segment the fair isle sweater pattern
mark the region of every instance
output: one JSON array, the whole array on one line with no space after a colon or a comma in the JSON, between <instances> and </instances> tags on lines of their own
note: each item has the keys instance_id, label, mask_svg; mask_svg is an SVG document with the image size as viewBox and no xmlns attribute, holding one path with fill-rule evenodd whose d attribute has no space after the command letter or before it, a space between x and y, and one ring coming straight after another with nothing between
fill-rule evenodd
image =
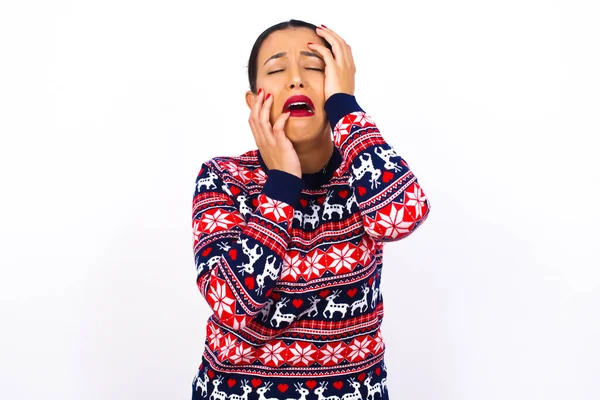
<instances>
[{"instance_id":1,"label":"fair isle sweater pattern","mask_svg":"<svg viewBox=\"0 0 600 400\"><path fill-rule=\"evenodd\" d=\"M334 151L326 172L300 178L277 170L268 170L257 149L236 157L216 157L203 164L196 180L193 202L193 244L198 288L212 310L207 326L205 348L201 363L192 385L194 399L248 400L299 399L332 400L387 399L387 370L383 361L385 347L381 331L383 301L380 288L383 244L408 237L429 216L430 204L409 165L384 139L372 119L360 108L354 96L338 93L326 100L325 110L333 130Z\"/></svg>"}]
</instances>

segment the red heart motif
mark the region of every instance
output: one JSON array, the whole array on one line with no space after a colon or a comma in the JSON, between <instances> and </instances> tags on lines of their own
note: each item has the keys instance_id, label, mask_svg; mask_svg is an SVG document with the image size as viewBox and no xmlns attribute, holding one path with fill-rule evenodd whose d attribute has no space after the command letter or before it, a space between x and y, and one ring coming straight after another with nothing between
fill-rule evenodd
<instances>
[{"instance_id":1,"label":"red heart motif","mask_svg":"<svg viewBox=\"0 0 600 400\"><path fill-rule=\"evenodd\" d=\"M235 249L231 249L228 253L232 260L236 260L237 258L237 250Z\"/></svg>"},{"instance_id":2,"label":"red heart motif","mask_svg":"<svg viewBox=\"0 0 600 400\"><path fill-rule=\"evenodd\" d=\"M327 289L323 290L319 293L319 295L322 299L323 298L327 297L329 295L330 291Z\"/></svg>"},{"instance_id":3,"label":"red heart motif","mask_svg":"<svg viewBox=\"0 0 600 400\"><path fill-rule=\"evenodd\" d=\"M343 190L339 192L339 196L345 200L348 195L348 191L347 190Z\"/></svg>"},{"instance_id":4,"label":"red heart motif","mask_svg":"<svg viewBox=\"0 0 600 400\"><path fill-rule=\"evenodd\" d=\"M284 392L288 390L289 386L287 384L281 383L277 386L277 387L279 391L283 393Z\"/></svg>"},{"instance_id":5,"label":"red heart motif","mask_svg":"<svg viewBox=\"0 0 600 400\"><path fill-rule=\"evenodd\" d=\"M380 376L381 370L382 369L378 367L375 372L376 374L376 375Z\"/></svg>"},{"instance_id":6,"label":"red heart motif","mask_svg":"<svg viewBox=\"0 0 600 400\"><path fill-rule=\"evenodd\" d=\"M358 187L358 192L360 196L364 196L367 191L366 188L365 188L361 186Z\"/></svg>"},{"instance_id":7,"label":"red heart motif","mask_svg":"<svg viewBox=\"0 0 600 400\"><path fill-rule=\"evenodd\" d=\"M303 305L303 300L299 298L292 300L292 305L293 303L294 307L298 308Z\"/></svg>"},{"instance_id":8,"label":"red heart motif","mask_svg":"<svg viewBox=\"0 0 600 400\"><path fill-rule=\"evenodd\" d=\"M253 378L255 379L252 379L251 383L254 388L256 388L262 384L262 380L257 378Z\"/></svg>"},{"instance_id":9,"label":"red heart motif","mask_svg":"<svg viewBox=\"0 0 600 400\"><path fill-rule=\"evenodd\" d=\"M302 198L301 200L300 198L300 204L304 207L306 207L308 205L308 201L306 199Z\"/></svg>"},{"instance_id":10,"label":"red heart motif","mask_svg":"<svg viewBox=\"0 0 600 400\"><path fill-rule=\"evenodd\" d=\"M208 372L207 373L210 379L213 379L215 376L214 372L212 370L208 370Z\"/></svg>"},{"instance_id":11,"label":"red heart motif","mask_svg":"<svg viewBox=\"0 0 600 400\"><path fill-rule=\"evenodd\" d=\"M271 294L271 297L276 300L279 300L280 298L280 293L275 292Z\"/></svg>"},{"instance_id":12,"label":"red heart motif","mask_svg":"<svg viewBox=\"0 0 600 400\"><path fill-rule=\"evenodd\" d=\"M255 197L255 199L252 199L252 203L255 208L258 206L258 201Z\"/></svg>"},{"instance_id":13,"label":"red heart motif","mask_svg":"<svg viewBox=\"0 0 600 400\"><path fill-rule=\"evenodd\" d=\"M227 383L230 388L234 386L236 384L236 380L235 380L232 378L230 378L227 382Z\"/></svg>"},{"instance_id":14,"label":"red heart motif","mask_svg":"<svg viewBox=\"0 0 600 400\"><path fill-rule=\"evenodd\" d=\"M248 289L253 290L254 288L254 284L255 282L253 277L251 276L249 276L245 278L244 282Z\"/></svg>"},{"instance_id":15,"label":"red heart motif","mask_svg":"<svg viewBox=\"0 0 600 400\"><path fill-rule=\"evenodd\" d=\"M212 248L210 247L208 248L207 248L203 251L201 255L204 257L206 257L212 250Z\"/></svg>"},{"instance_id":16,"label":"red heart motif","mask_svg":"<svg viewBox=\"0 0 600 400\"><path fill-rule=\"evenodd\" d=\"M316 388L317 382L313 380L310 380L306 382L306 386L310 389L313 390L315 386Z\"/></svg>"},{"instance_id":17,"label":"red heart motif","mask_svg":"<svg viewBox=\"0 0 600 400\"><path fill-rule=\"evenodd\" d=\"M362 372L364 373L362 373L358 376L358 380L362 382L366 377L366 373Z\"/></svg>"},{"instance_id":18,"label":"red heart motif","mask_svg":"<svg viewBox=\"0 0 600 400\"><path fill-rule=\"evenodd\" d=\"M233 194L237 196L241 191L238 187L234 186L231 186L230 190L232 193Z\"/></svg>"},{"instance_id":19,"label":"red heart motif","mask_svg":"<svg viewBox=\"0 0 600 400\"><path fill-rule=\"evenodd\" d=\"M336 389L340 390L343 386L343 382L341 381L335 381L333 385Z\"/></svg>"},{"instance_id":20,"label":"red heart motif","mask_svg":"<svg viewBox=\"0 0 600 400\"><path fill-rule=\"evenodd\" d=\"M394 178L394 174L393 173L389 171L385 171L383 175L383 181L386 183L393 179Z\"/></svg>"},{"instance_id":21,"label":"red heart motif","mask_svg":"<svg viewBox=\"0 0 600 400\"><path fill-rule=\"evenodd\" d=\"M317 202L321 205L325 202L326 198L325 196L322 196L317 198Z\"/></svg>"},{"instance_id":22,"label":"red heart motif","mask_svg":"<svg viewBox=\"0 0 600 400\"><path fill-rule=\"evenodd\" d=\"M347 291L348 296L352 297L351 298L355 296L357 292L357 288L354 288Z\"/></svg>"}]
</instances>

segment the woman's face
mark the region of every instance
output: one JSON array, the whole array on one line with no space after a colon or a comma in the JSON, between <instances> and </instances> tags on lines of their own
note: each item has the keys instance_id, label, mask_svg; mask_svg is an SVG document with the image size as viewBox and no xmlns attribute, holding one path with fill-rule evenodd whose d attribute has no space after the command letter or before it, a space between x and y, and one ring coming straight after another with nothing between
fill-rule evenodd
<instances>
[{"instance_id":1,"label":"woman's face","mask_svg":"<svg viewBox=\"0 0 600 400\"><path fill-rule=\"evenodd\" d=\"M325 63L321 56L306 47L308 42L323 43L322 39L313 30L306 28L289 28L271 33L262 43L257 60L257 89L262 88L266 95L270 93L274 97L270 113L270 121L272 126L278 117L284 112L284 108L291 96L303 95L309 97L314 107L313 112L304 110L302 105L294 106L284 129L288 138L294 143L308 142L325 134L330 135L330 128L324 110L324 95ZM255 95L250 90L246 95L247 104L250 108Z\"/></svg>"}]
</instances>

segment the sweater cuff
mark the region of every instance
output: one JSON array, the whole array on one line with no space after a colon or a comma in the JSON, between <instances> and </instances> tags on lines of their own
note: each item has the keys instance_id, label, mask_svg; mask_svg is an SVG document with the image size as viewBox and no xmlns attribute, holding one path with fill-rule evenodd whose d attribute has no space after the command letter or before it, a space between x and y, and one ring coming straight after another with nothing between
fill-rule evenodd
<instances>
[{"instance_id":1,"label":"sweater cuff","mask_svg":"<svg viewBox=\"0 0 600 400\"><path fill-rule=\"evenodd\" d=\"M304 186L303 180L292 174L279 170L269 170L267 179L261 192L273 200L277 200L285 203L296 209L297 207L301 192L303 190Z\"/></svg>"},{"instance_id":2,"label":"sweater cuff","mask_svg":"<svg viewBox=\"0 0 600 400\"><path fill-rule=\"evenodd\" d=\"M335 93L327 99L324 105L324 108L328 118L331 129L334 129L337 123L345 116L353 112L364 112L357 102L355 96L345 93Z\"/></svg>"}]
</instances>

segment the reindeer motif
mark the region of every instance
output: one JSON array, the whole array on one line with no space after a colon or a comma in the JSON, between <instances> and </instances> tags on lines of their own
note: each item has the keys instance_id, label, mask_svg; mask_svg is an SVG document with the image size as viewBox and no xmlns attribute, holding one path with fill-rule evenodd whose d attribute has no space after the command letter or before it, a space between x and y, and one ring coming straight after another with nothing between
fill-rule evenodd
<instances>
[{"instance_id":1,"label":"reindeer motif","mask_svg":"<svg viewBox=\"0 0 600 400\"><path fill-rule=\"evenodd\" d=\"M270 321L271 325L275 325L273 321L276 321L276 327L279 328L281 322L286 322L291 323L295 319L295 315L293 313L285 314L281 314L281 309L286 306L289 301L288 298L282 298L276 305L276 310L273 316Z\"/></svg>"},{"instance_id":2,"label":"reindeer motif","mask_svg":"<svg viewBox=\"0 0 600 400\"><path fill-rule=\"evenodd\" d=\"M387 377L384 377L381 381L381 388L382 392L386 392L385 391L387 387Z\"/></svg>"},{"instance_id":3,"label":"reindeer motif","mask_svg":"<svg viewBox=\"0 0 600 400\"><path fill-rule=\"evenodd\" d=\"M256 277L256 281L257 285L256 292L260 295L265 286L265 276L269 276L275 282L279 277L280 272L282 264L281 261L276 269L275 264L277 260L274 255L269 255L266 260L265 267L262 274L258 274Z\"/></svg>"},{"instance_id":4,"label":"reindeer motif","mask_svg":"<svg viewBox=\"0 0 600 400\"><path fill-rule=\"evenodd\" d=\"M369 372L367 377L364 382L364 384L367 388L368 393L367 398L367 399L371 398L371 400L374 400L375 397L375 393L379 393L380 397L381 395L382 397L381 384L378 382L372 386L371 387L370 383L372 380L372 372Z\"/></svg>"},{"instance_id":5,"label":"reindeer motif","mask_svg":"<svg viewBox=\"0 0 600 400\"><path fill-rule=\"evenodd\" d=\"M391 157L397 157L398 155L394 149L390 149L386 150L382 147L378 147L374 149L374 151L378 157L382 159L385 163L384 168L388 170L393 170L398 173L401 169L397 164L391 161Z\"/></svg>"},{"instance_id":6,"label":"reindeer motif","mask_svg":"<svg viewBox=\"0 0 600 400\"><path fill-rule=\"evenodd\" d=\"M360 382L355 381L354 377L347 380L349 383L355 390L353 393L347 393L343 395L341 400L361 400L361 396L360 389L361 385Z\"/></svg>"},{"instance_id":7,"label":"reindeer motif","mask_svg":"<svg viewBox=\"0 0 600 400\"><path fill-rule=\"evenodd\" d=\"M270 298L269 298L267 302L266 306L259 310L259 312L261 315L261 319L264 323L268 317L272 304L273 306L274 300Z\"/></svg>"},{"instance_id":8,"label":"reindeer motif","mask_svg":"<svg viewBox=\"0 0 600 400\"><path fill-rule=\"evenodd\" d=\"M329 202L333 195L333 191L329 191L327 194L326 199L323 205L324 206L323 219L332 219L332 214L335 213L339 214L340 218L344 217L343 216L343 206L340 204L329 204Z\"/></svg>"},{"instance_id":9,"label":"reindeer motif","mask_svg":"<svg viewBox=\"0 0 600 400\"><path fill-rule=\"evenodd\" d=\"M229 395L229 400L248 400L248 396L252 391L252 387L248 384L248 380L243 380L241 381L242 385L242 389L244 393L241 395L233 394Z\"/></svg>"},{"instance_id":10,"label":"reindeer motif","mask_svg":"<svg viewBox=\"0 0 600 400\"><path fill-rule=\"evenodd\" d=\"M246 201L248 200L248 196L244 194L241 194L237 196L237 200L240 204L240 213L242 213L245 217L250 214L252 214L252 209L247 205Z\"/></svg>"},{"instance_id":11,"label":"reindeer motif","mask_svg":"<svg viewBox=\"0 0 600 400\"><path fill-rule=\"evenodd\" d=\"M311 201L310 206L312 213L311 215L304 215L303 218L303 229L305 229L307 224L310 224L312 229L315 229L317 222L318 224L319 218L318 213L320 209L320 206Z\"/></svg>"},{"instance_id":12,"label":"reindeer motif","mask_svg":"<svg viewBox=\"0 0 600 400\"><path fill-rule=\"evenodd\" d=\"M218 386L223 382L223 378L224 377L220 376L218 378L213 380L212 382L214 387L212 392L210 396L210 399L221 400L227 400L227 396L226 396L225 392L220 391L218 390Z\"/></svg>"},{"instance_id":13,"label":"reindeer motif","mask_svg":"<svg viewBox=\"0 0 600 400\"><path fill-rule=\"evenodd\" d=\"M294 214L293 219L295 220L296 218L301 226L302 226L303 222L303 215L302 211L298 210L294 210Z\"/></svg>"},{"instance_id":14,"label":"reindeer motif","mask_svg":"<svg viewBox=\"0 0 600 400\"><path fill-rule=\"evenodd\" d=\"M308 389L302 387L302 384L296 383L295 384L296 391L300 394L300 397L297 399L293 398L289 398L286 400L306 400L306 396L310 393Z\"/></svg>"},{"instance_id":15,"label":"reindeer motif","mask_svg":"<svg viewBox=\"0 0 600 400\"><path fill-rule=\"evenodd\" d=\"M308 314L309 317L313 317L319 314L318 313L317 305L321 300L322 299L316 296L311 296L309 299L311 306L300 314L298 315L298 319ZM314 315L312 315L313 313L314 311Z\"/></svg>"},{"instance_id":16,"label":"reindeer motif","mask_svg":"<svg viewBox=\"0 0 600 400\"><path fill-rule=\"evenodd\" d=\"M381 170L374 167L371 154L367 153L365 154L361 154L359 158L362 164L357 168L352 165L352 170L353 174L351 178L351 183L362 178L368 171L371 175L370 180L371 185L371 189L376 188L379 184L378 180L381 176Z\"/></svg>"},{"instance_id":17,"label":"reindeer motif","mask_svg":"<svg viewBox=\"0 0 600 400\"><path fill-rule=\"evenodd\" d=\"M317 400L340 400L340 398L339 397L334 395L326 397L323 394L325 391L327 387L327 382L321 382L318 387L314 390L314 393L317 394L318 398Z\"/></svg>"},{"instance_id":18,"label":"reindeer motif","mask_svg":"<svg viewBox=\"0 0 600 400\"><path fill-rule=\"evenodd\" d=\"M207 396L207 389L209 381L209 378L206 371L204 373L204 380L201 380L199 375L197 375L195 390L197 391L199 387L200 389L203 397Z\"/></svg>"},{"instance_id":19,"label":"reindeer motif","mask_svg":"<svg viewBox=\"0 0 600 400\"><path fill-rule=\"evenodd\" d=\"M343 303L335 303L334 301L340 294L342 290L336 290L330 295L325 298L328 302L322 316L327 317L326 313L329 312L329 318L333 318L334 312L340 312L343 318L344 317L350 305Z\"/></svg>"},{"instance_id":20,"label":"reindeer motif","mask_svg":"<svg viewBox=\"0 0 600 400\"><path fill-rule=\"evenodd\" d=\"M365 283L361 288L363 295L362 299L360 299L352 303L351 310L351 315L353 316L356 309L360 309L361 313L365 311L368 307L367 296L369 292L369 288ZM364 309L363 311L363 307L364 305Z\"/></svg>"},{"instance_id":21,"label":"reindeer motif","mask_svg":"<svg viewBox=\"0 0 600 400\"><path fill-rule=\"evenodd\" d=\"M212 257L205 263L200 263L197 267L197 273L200 274L208 268L208 270L210 270L214 268L219 262L221 257L220 255L217 255Z\"/></svg>"},{"instance_id":22,"label":"reindeer motif","mask_svg":"<svg viewBox=\"0 0 600 400\"><path fill-rule=\"evenodd\" d=\"M231 248L231 246L226 242L222 242L217 244L217 247L224 252L226 252L230 250Z\"/></svg>"},{"instance_id":23,"label":"reindeer motif","mask_svg":"<svg viewBox=\"0 0 600 400\"><path fill-rule=\"evenodd\" d=\"M218 178L217 174L212 171L208 171L208 177L206 177L202 178L197 181L197 191L201 191L200 190L202 186L206 186L207 189L215 188L216 189L217 187L215 183L214 184L214 180Z\"/></svg>"},{"instance_id":24,"label":"reindeer motif","mask_svg":"<svg viewBox=\"0 0 600 400\"><path fill-rule=\"evenodd\" d=\"M272 384L272 382L266 382L264 385L264 386L259 387L256 391L259 396L259 399L257 400L278 400L280 399L274 398L266 398L265 395L267 391L271 388Z\"/></svg>"},{"instance_id":25,"label":"reindeer motif","mask_svg":"<svg viewBox=\"0 0 600 400\"><path fill-rule=\"evenodd\" d=\"M371 308L375 309L374 308L376 307L377 297L378 299L380 289L378 285L377 287L377 280L373 278L373 282L371 288L372 291Z\"/></svg>"},{"instance_id":26,"label":"reindeer motif","mask_svg":"<svg viewBox=\"0 0 600 400\"><path fill-rule=\"evenodd\" d=\"M353 193L348 199L345 206L349 214L351 212L353 204L356 204L357 208L359 205L355 196Z\"/></svg>"},{"instance_id":27,"label":"reindeer motif","mask_svg":"<svg viewBox=\"0 0 600 400\"><path fill-rule=\"evenodd\" d=\"M238 241L242 246L242 250L245 255L249 257L249 263L244 263L238 266L238 268L243 269L242 274L245 272L249 274L254 274L254 265L259 258L263 255L263 250L258 243L251 250L247 244L248 239L246 238L244 239L239 239Z\"/></svg>"}]
</instances>

